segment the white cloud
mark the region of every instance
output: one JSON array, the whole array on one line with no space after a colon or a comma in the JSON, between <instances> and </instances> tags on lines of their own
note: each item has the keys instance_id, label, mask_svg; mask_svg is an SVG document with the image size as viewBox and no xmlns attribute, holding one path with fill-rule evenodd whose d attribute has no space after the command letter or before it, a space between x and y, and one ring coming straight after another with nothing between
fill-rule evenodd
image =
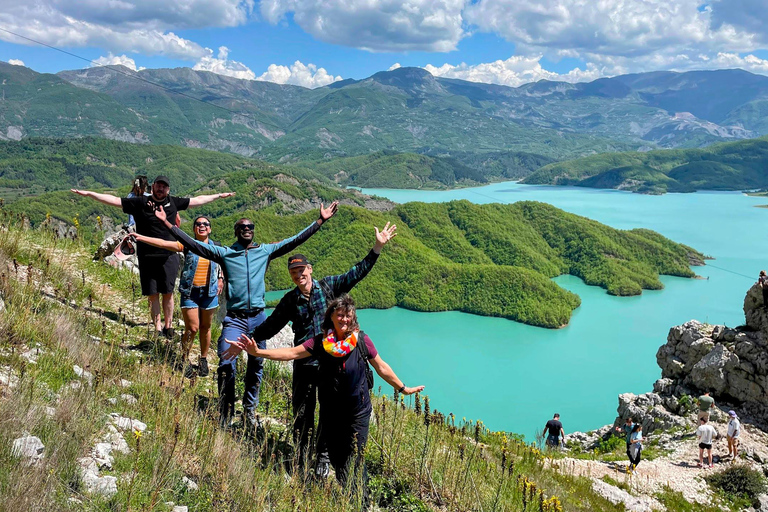
<instances>
[{"instance_id":1,"label":"white cloud","mask_svg":"<svg viewBox=\"0 0 768 512\"><path fill-rule=\"evenodd\" d=\"M391 71L397 69L401 67L401 64L398 62L395 63L387 69L387 71Z\"/></svg>"},{"instance_id":2,"label":"white cloud","mask_svg":"<svg viewBox=\"0 0 768 512\"><path fill-rule=\"evenodd\" d=\"M7 62L12 65L21 66L25 66L24 62L22 60L16 59L9 59Z\"/></svg>"},{"instance_id":3,"label":"white cloud","mask_svg":"<svg viewBox=\"0 0 768 512\"><path fill-rule=\"evenodd\" d=\"M498 60L494 62L474 65L468 65L464 63L457 65L444 64L438 67L429 64L424 67L433 75L449 78L455 78L477 82L498 84L516 87L525 83L532 82L544 79L548 80L574 82L590 81L604 76L604 71L593 65L588 65L586 71L576 68L564 74L560 74L546 70L540 64L541 56L521 56L515 55L506 60Z\"/></svg>"},{"instance_id":4,"label":"white cloud","mask_svg":"<svg viewBox=\"0 0 768 512\"><path fill-rule=\"evenodd\" d=\"M193 68L194 70L207 71L236 78L252 80L256 78L255 74L252 70L242 63L228 59L229 50L225 45L219 48L218 58L211 55L205 56L196 63Z\"/></svg>"},{"instance_id":5,"label":"white cloud","mask_svg":"<svg viewBox=\"0 0 768 512\"><path fill-rule=\"evenodd\" d=\"M293 21L314 37L325 42L379 52L420 51L435 51L442 52L454 50L464 34L462 11L466 0L354 0L262 0L260 5L263 18L274 24L280 22L289 13L293 13Z\"/></svg>"},{"instance_id":6,"label":"white cloud","mask_svg":"<svg viewBox=\"0 0 768 512\"><path fill-rule=\"evenodd\" d=\"M214 26L232 26L244 23L253 8L253 0L180 0L164 2L143 0L36 0L32 2L0 1L0 25L9 30L49 45L71 47L97 47L115 54L126 52L135 52L147 55L162 55L172 58L195 61L210 55L211 51L192 41L176 35L173 30ZM13 43L29 45L34 43L0 31L0 39Z\"/></svg>"},{"instance_id":7,"label":"white cloud","mask_svg":"<svg viewBox=\"0 0 768 512\"><path fill-rule=\"evenodd\" d=\"M92 62L92 66L98 66L121 65L126 67L134 71L137 71L145 68L137 68L135 60L125 55L125 54L117 56L110 53L106 56L102 56Z\"/></svg>"},{"instance_id":8,"label":"white cloud","mask_svg":"<svg viewBox=\"0 0 768 512\"><path fill-rule=\"evenodd\" d=\"M259 76L256 80L273 82L280 84L288 84L297 85L309 88L314 88L324 86L337 81L342 80L342 76L334 76L330 74L323 68L319 68L311 63L306 65L297 60L289 67L281 65L271 64L266 72Z\"/></svg>"}]
</instances>

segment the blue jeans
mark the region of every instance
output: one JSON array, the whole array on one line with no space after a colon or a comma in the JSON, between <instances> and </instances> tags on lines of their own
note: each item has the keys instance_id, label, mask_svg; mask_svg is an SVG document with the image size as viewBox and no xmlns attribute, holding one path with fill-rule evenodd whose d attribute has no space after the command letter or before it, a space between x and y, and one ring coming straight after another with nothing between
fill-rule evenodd
<instances>
[{"instance_id":1,"label":"blue jeans","mask_svg":"<svg viewBox=\"0 0 768 512\"><path fill-rule=\"evenodd\" d=\"M223 319L221 336L218 341L218 348L217 352L220 359L218 370L218 386L220 401L220 410L223 420L229 420L234 415L236 371L236 358L226 360L222 359L222 355L231 345L224 340L237 340L241 334L249 334L268 317L262 310L259 314L245 318L238 318L227 316ZM243 408L247 410L258 406L259 389L263 371L263 359L248 355L247 369L244 380L245 388L243 400ZM258 340L258 346L262 349L266 348L266 340Z\"/></svg>"}]
</instances>

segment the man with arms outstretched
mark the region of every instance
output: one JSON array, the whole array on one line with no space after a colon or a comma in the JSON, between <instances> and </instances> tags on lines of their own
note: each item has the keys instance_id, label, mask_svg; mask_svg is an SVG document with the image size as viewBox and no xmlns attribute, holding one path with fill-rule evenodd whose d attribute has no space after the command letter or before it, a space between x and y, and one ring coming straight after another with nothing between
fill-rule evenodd
<instances>
[{"instance_id":1,"label":"man with arms outstretched","mask_svg":"<svg viewBox=\"0 0 768 512\"><path fill-rule=\"evenodd\" d=\"M70 190L79 195L92 198L106 205L122 208L123 212L133 216L135 220L136 232L141 235L172 241L175 240L154 214L155 209L161 209L172 223L177 222L177 212L209 203L217 199L233 196L234 192L220 193L187 198L182 198L170 195L170 179L165 176L158 176L153 182L151 195L125 198L120 198L110 194L74 189ZM172 319L174 306L173 293L180 262L177 254L139 242L137 242L137 253L142 294L148 297L151 318L157 335L164 335L169 338L173 337ZM161 307L159 298L162 294L162 312L165 320L161 321Z\"/></svg>"},{"instance_id":2,"label":"man with arms outstretched","mask_svg":"<svg viewBox=\"0 0 768 512\"><path fill-rule=\"evenodd\" d=\"M303 254L296 254L288 258L288 269L296 288L285 294L275 309L265 322L255 329L251 335L254 340L270 339L291 321L294 334L293 346L298 346L322 332L321 326L329 302L347 293L368 274L376 262L384 245L396 235L396 226L387 223L383 230L375 229L376 240L372 249L363 260L359 262L344 274L331 276L316 281L312 276L313 267ZM292 385L292 405L294 417L293 429L294 443L299 451L300 465L305 463L309 451L309 433L314 425L316 404L318 369L317 359L311 357L306 359L293 361L294 367ZM327 454L323 454L321 449L317 471L322 474L327 471L328 463ZM231 350L239 350L233 346Z\"/></svg>"},{"instance_id":3,"label":"man with arms outstretched","mask_svg":"<svg viewBox=\"0 0 768 512\"><path fill-rule=\"evenodd\" d=\"M221 265L227 285L227 312L222 324L222 329L218 344L219 367L217 371L222 425L227 426L234 413L235 395L236 361L240 350L227 350L230 346L225 340L233 340L250 333L265 321L264 278L267 267L271 260L286 254L304 242L318 230L322 224L336 213L339 202L333 202L327 209L321 205L319 218L298 234L276 243L260 244L253 243L254 223L244 217L235 223L234 229L237 240L231 247L214 246L196 241L170 222L161 209L154 213L162 220L173 236L193 253ZM257 405L264 360L249 355L245 379L245 390L243 400L245 427L250 431L255 425L255 409ZM266 348L265 339L259 339L259 347Z\"/></svg>"}]
</instances>

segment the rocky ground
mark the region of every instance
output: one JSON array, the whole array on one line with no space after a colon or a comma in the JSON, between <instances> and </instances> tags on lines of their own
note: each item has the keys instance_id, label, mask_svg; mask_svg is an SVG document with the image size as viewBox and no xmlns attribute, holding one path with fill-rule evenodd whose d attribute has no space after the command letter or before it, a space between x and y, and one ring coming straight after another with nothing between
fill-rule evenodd
<instances>
[{"instance_id":1,"label":"rocky ground","mask_svg":"<svg viewBox=\"0 0 768 512\"><path fill-rule=\"evenodd\" d=\"M643 460L634 474L627 472L628 461L589 460L582 455L553 459L552 463L561 465L563 470L591 477L596 491L617 503L621 502L631 511L663 510L663 506L653 497L666 487L682 493L689 502L708 504L717 499L704 479L706 475L720 471L734 463L744 464L768 475L768 371L768 309L763 308L761 289L754 285L747 293L744 303L746 324L736 329L703 324L694 320L670 329L667 343L658 349L657 361L662 370L662 377L654 384L654 392L637 395L627 393L619 396L618 415L613 423L590 433L576 432L566 436L566 444L578 452L590 452L612 435L612 430L630 418L642 424L647 447L653 445L655 451L662 454L653 460ZM712 413L711 421L721 437L713 446L714 469L698 469L698 443L694 433L697 426L695 399L706 391L715 398L718 407ZM741 452L738 461L726 457L728 451L725 436L727 428L727 412L734 409L742 420ZM768 496L761 496L759 509L768 509Z\"/></svg>"}]
</instances>

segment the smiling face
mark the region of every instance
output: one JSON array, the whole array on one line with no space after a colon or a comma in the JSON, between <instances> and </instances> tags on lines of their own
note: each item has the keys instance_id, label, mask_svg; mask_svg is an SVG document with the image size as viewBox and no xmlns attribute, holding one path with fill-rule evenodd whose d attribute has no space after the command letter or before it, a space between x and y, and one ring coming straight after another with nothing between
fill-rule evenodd
<instances>
[{"instance_id":1,"label":"smiling face","mask_svg":"<svg viewBox=\"0 0 768 512\"><path fill-rule=\"evenodd\" d=\"M194 222L194 232L195 238L202 241L207 239L209 236L211 231L210 222L208 218L202 217L198 217Z\"/></svg>"},{"instance_id":2,"label":"smiling face","mask_svg":"<svg viewBox=\"0 0 768 512\"><path fill-rule=\"evenodd\" d=\"M338 307L333 313L331 317L335 332L338 338L345 338L353 328L356 323L356 315L354 311L343 307Z\"/></svg>"},{"instance_id":3,"label":"smiling face","mask_svg":"<svg viewBox=\"0 0 768 512\"><path fill-rule=\"evenodd\" d=\"M154 182L152 186L152 197L158 201L163 201L168 195L170 190L168 185L162 182Z\"/></svg>"},{"instance_id":4,"label":"smiling face","mask_svg":"<svg viewBox=\"0 0 768 512\"><path fill-rule=\"evenodd\" d=\"M288 269L293 282L303 293L307 293L311 290L312 284L312 265L307 265Z\"/></svg>"},{"instance_id":5,"label":"smiling face","mask_svg":"<svg viewBox=\"0 0 768 512\"><path fill-rule=\"evenodd\" d=\"M247 245L251 243L253 239L254 233L254 226L253 222L246 218L242 218L236 222L234 229L235 235L241 243L243 245Z\"/></svg>"}]
</instances>

